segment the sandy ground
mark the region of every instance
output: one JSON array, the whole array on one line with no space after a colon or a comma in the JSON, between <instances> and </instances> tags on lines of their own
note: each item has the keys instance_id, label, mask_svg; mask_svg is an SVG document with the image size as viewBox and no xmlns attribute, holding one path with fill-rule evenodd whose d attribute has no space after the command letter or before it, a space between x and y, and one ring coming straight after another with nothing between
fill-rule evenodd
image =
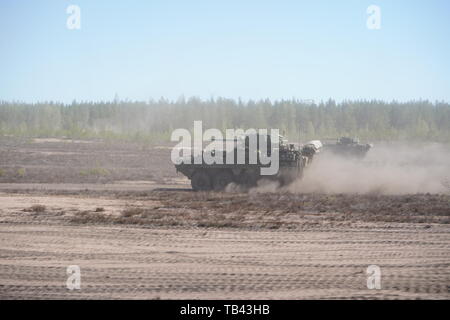
<instances>
[{"instance_id":1,"label":"sandy ground","mask_svg":"<svg viewBox=\"0 0 450 320\"><path fill-rule=\"evenodd\" d=\"M73 224L68 218L86 210L94 212L99 206L113 216L131 205L148 207L155 204L154 200L136 199L115 199L109 196L89 197L74 195L33 195L1 193L0 198L0 298L5 299L179 299L309 299L450 299L450 228L448 224L374 223L357 223L349 227L332 227L326 224L295 230L278 230L238 228L184 227L97 223ZM69 265L78 265L81 270L81 289L72 291L66 288L66 269ZM381 268L381 290L371 290L367 288L366 268L374 263ZM45 212L35 212L29 209L40 204L45 206Z\"/></svg>"},{"instance_id":2,"label":"sandy ground","mask_svg":"<svg viewBox=\"0 0 450 320\"><path fill-rule=\"evenodd\" d=\"M170 149L163 146L149 147L41 139L37 141L0 140L0 299L284 299L450 299L450 195L429 194L399 195L305 194L273 191L240 193L192 192L186 179L177 174L168 160ZM69 265L79 265L81 272L81 290L70 290L66 287L67 269ZM368 290L366 269L370 264L381 267L381 289Z\"/></svg>"}]
</instances>

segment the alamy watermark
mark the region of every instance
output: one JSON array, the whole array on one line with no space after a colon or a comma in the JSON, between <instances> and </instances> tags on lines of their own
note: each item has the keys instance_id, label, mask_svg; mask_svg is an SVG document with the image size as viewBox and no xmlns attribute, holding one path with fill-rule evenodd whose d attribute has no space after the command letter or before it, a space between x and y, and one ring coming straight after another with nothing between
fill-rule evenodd
<instances>
[{"instance_id":1,"label":"alamy watermark","mask_svg":"<svg viewBox=\"0 0 450 320\"><path fill-rule=\"evenodd\" d=\"M66 12L69 16L67 18L66 23L66 27L70 30L77 30L81 29L81 10L79 6L73 4L66 7ZM366 10L366 14L369 15L366 21L366 25L369 30L377 30L381 29L381 8L377 5L371 4L373 5L368 6ZM308 99L307 103L312 103Z\"/></svg>"},{"instance_id":2,"label":"alamy watermark","mask_svg":"<svg viewBox=\"0 0 450 320\"><path fill-rule=\"evenodd\" d=\"M194 121L194 135L193 139L189 130L180 128L173 131L171 137L171 142L180 142L172 148L171 157L172 162L177 165L182 163L187 164L261 164L260 171L261 175L274 175L278 173L279 167L279 141L280 137L278 129L271 129L270 132L266 129L249 129L245 130L241 129L226 129L225 137L219 129L211 128L203 132L203 128L202 121ZM203 142L209 142L204 149Z\"/></svg>"},{"instance_id":3,"label":"alamy watermark","mask_svg":"<svg viewBox=\"0 0 450 320\"><path fill-rule=\"evenodd\" d=\"M66 283L67 290L68 289L72 291L73 290L80 290L81 286L81 271L79 266L77 265L71 265L69 266L68 266L66 271L68 276Z\"/></svg>"},{"instance_id":4,"label":"alamy watermark","mask_svg":"<svg viewBox=\"0 0 450 320\"><path fill-rule=\"evenodd\" d=\"M377 30L381 29L381 9L379 6L375 5L371 5L367 8L366 13L369 15L366 22L366 25L369 30Z\"/></svg>"},{"instance_id":5,"label":"alamy watermark","mask_svg":"<svg viewBox=\"0 0 450 320\"><path fill-rule=\"evenodd\" d=\"M66 13L69 14L69 15L66 21L66 27L70 30L77 30L81 29L81 10L79 6L77 5L69 5L66 10Z\"/></svg>"},{"instance_id":6,"label":"alamy watermark","mask_svg":"<svg viewBox=\"0 0 450 320\"><path fill-rule=\"evenodd\" d=\"M367 280L367 288L372 290L373 289L381 289L381 268L377 265L369 265L366 270L366 274L368 275Z\"/></svg>"}]
</instances>

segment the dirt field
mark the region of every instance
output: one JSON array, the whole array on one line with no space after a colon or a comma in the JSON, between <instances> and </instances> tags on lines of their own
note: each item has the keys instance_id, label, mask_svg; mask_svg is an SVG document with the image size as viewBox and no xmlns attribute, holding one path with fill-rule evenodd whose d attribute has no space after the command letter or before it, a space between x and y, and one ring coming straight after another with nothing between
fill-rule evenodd
<instances>
[{"instance_id":1,"label":"dirt field","mask_svg":"<svg viewBox=\"0 0 450 320\"><path fill-rule=\"evenodd\" d=\"M165 146L145 147L135 145L77 141L3 139L0 143L0 299L183 299L218 299L222 298L267 299L450 299L450 194L385 195L379 194L331 194L276 192L220 193L196 193L191 191L187 180L177 174L168 160L170 149ZM368 290L366 269L370 264L381 267L381 290ZM81 289L72 291L66 288L68 265L78 265L81 270Z\"/></svg>"}]
</instances>

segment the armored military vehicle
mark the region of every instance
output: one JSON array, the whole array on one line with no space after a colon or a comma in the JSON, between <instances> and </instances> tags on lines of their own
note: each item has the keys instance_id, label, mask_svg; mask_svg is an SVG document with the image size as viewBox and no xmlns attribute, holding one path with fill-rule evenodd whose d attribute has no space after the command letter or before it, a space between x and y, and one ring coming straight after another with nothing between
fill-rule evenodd
<instances>
[{"instance_id":1,"label":"armored military vehicle","mask_svg":"<svg viewBox=\"0 0 450 320\"><path fill-rule=\"evenodd\" d=\"M297 147L293 144L288 144L286 140L280 135L278 149L272 150L279 153L279 164L278 173L271 175L261 175L261 168L270 166L261 163L261 154L260 149L261 143L267 143L267 155L270 156L271 146L270 135L264 136L257 135L256 164L250 161L249 135L233 141L234 145L232 149L234 156L234 162L230 164L225 161L227 156L227 151L221 150L213 150L210 152L220 153L224 161L220 164L216 163L210 164L206 164L203 157L205 150L203 150L200 161L197 165L193 157L188 161L175 165L177 172L180 172L190 179L193 190L199 191L214 190L224 190L227 185L231 183L235 183L239 185L250 186L256 185L258 180L263 178L277 181L282 185L288 184L302 175L304 169L312 160L315 154L319 151L321 144L314 142ZM242 148L241 152L245 154L245 163L239 164L237 160L238 148Z\"/></svg>"},{"instance_id":2,"label":"armored military vehicle","mask_svg":"<svg viewBox=\"0 0 450 320\"><path fill-rule=\"evenodd\" d=\"M373 146L372 144L363 144L359 143L359 139L355 138L347 137L340 137L336 143L325 143L323 149L325 151L329 151L341 156L350 157L361 158L365 156L366 154Z\"/></svg>"}]
</instances>

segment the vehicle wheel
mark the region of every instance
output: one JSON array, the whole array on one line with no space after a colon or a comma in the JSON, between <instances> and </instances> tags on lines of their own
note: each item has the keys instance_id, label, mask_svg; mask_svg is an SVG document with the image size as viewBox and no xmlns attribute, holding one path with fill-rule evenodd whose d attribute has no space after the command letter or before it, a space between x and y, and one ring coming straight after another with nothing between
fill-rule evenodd
<instances>
[{"instance_id":1,"label":"vehicle wheel","mask_svg":"<svg viewBox=\"0 0 450 320\"><path fill-rule=\"evenodd\" d=\"M245 170L241 175L239 178L241 184L246 186L249 187L253 187L257 185L257 181L261 178L254 170Z\"/></svg>"},{"instance_id":2,"label":"vehicle wheel","mask_svg":"<svg viewBox=\"0 0 450 320\"><path fill-rule=\"evenodd\" d=\"M229 172L225 171L220 171L216 176L215 174L213 184L214 190L219 191L224 190L229 183L233 182L233 178L231 174Z\"/></svg>"},{"instance_id":3,"label":"vehicle wheel","mask_svg":"<svg viewBox=\"0 0 450 320\"><path fill-rule=\"evenodd\" d=\"M191 183L193 190L198 191L206 191L211 189L211 180L209 176L206 172L202 171L198 171L192 176L191 181Z\"/></svg>"}]
</instances>

